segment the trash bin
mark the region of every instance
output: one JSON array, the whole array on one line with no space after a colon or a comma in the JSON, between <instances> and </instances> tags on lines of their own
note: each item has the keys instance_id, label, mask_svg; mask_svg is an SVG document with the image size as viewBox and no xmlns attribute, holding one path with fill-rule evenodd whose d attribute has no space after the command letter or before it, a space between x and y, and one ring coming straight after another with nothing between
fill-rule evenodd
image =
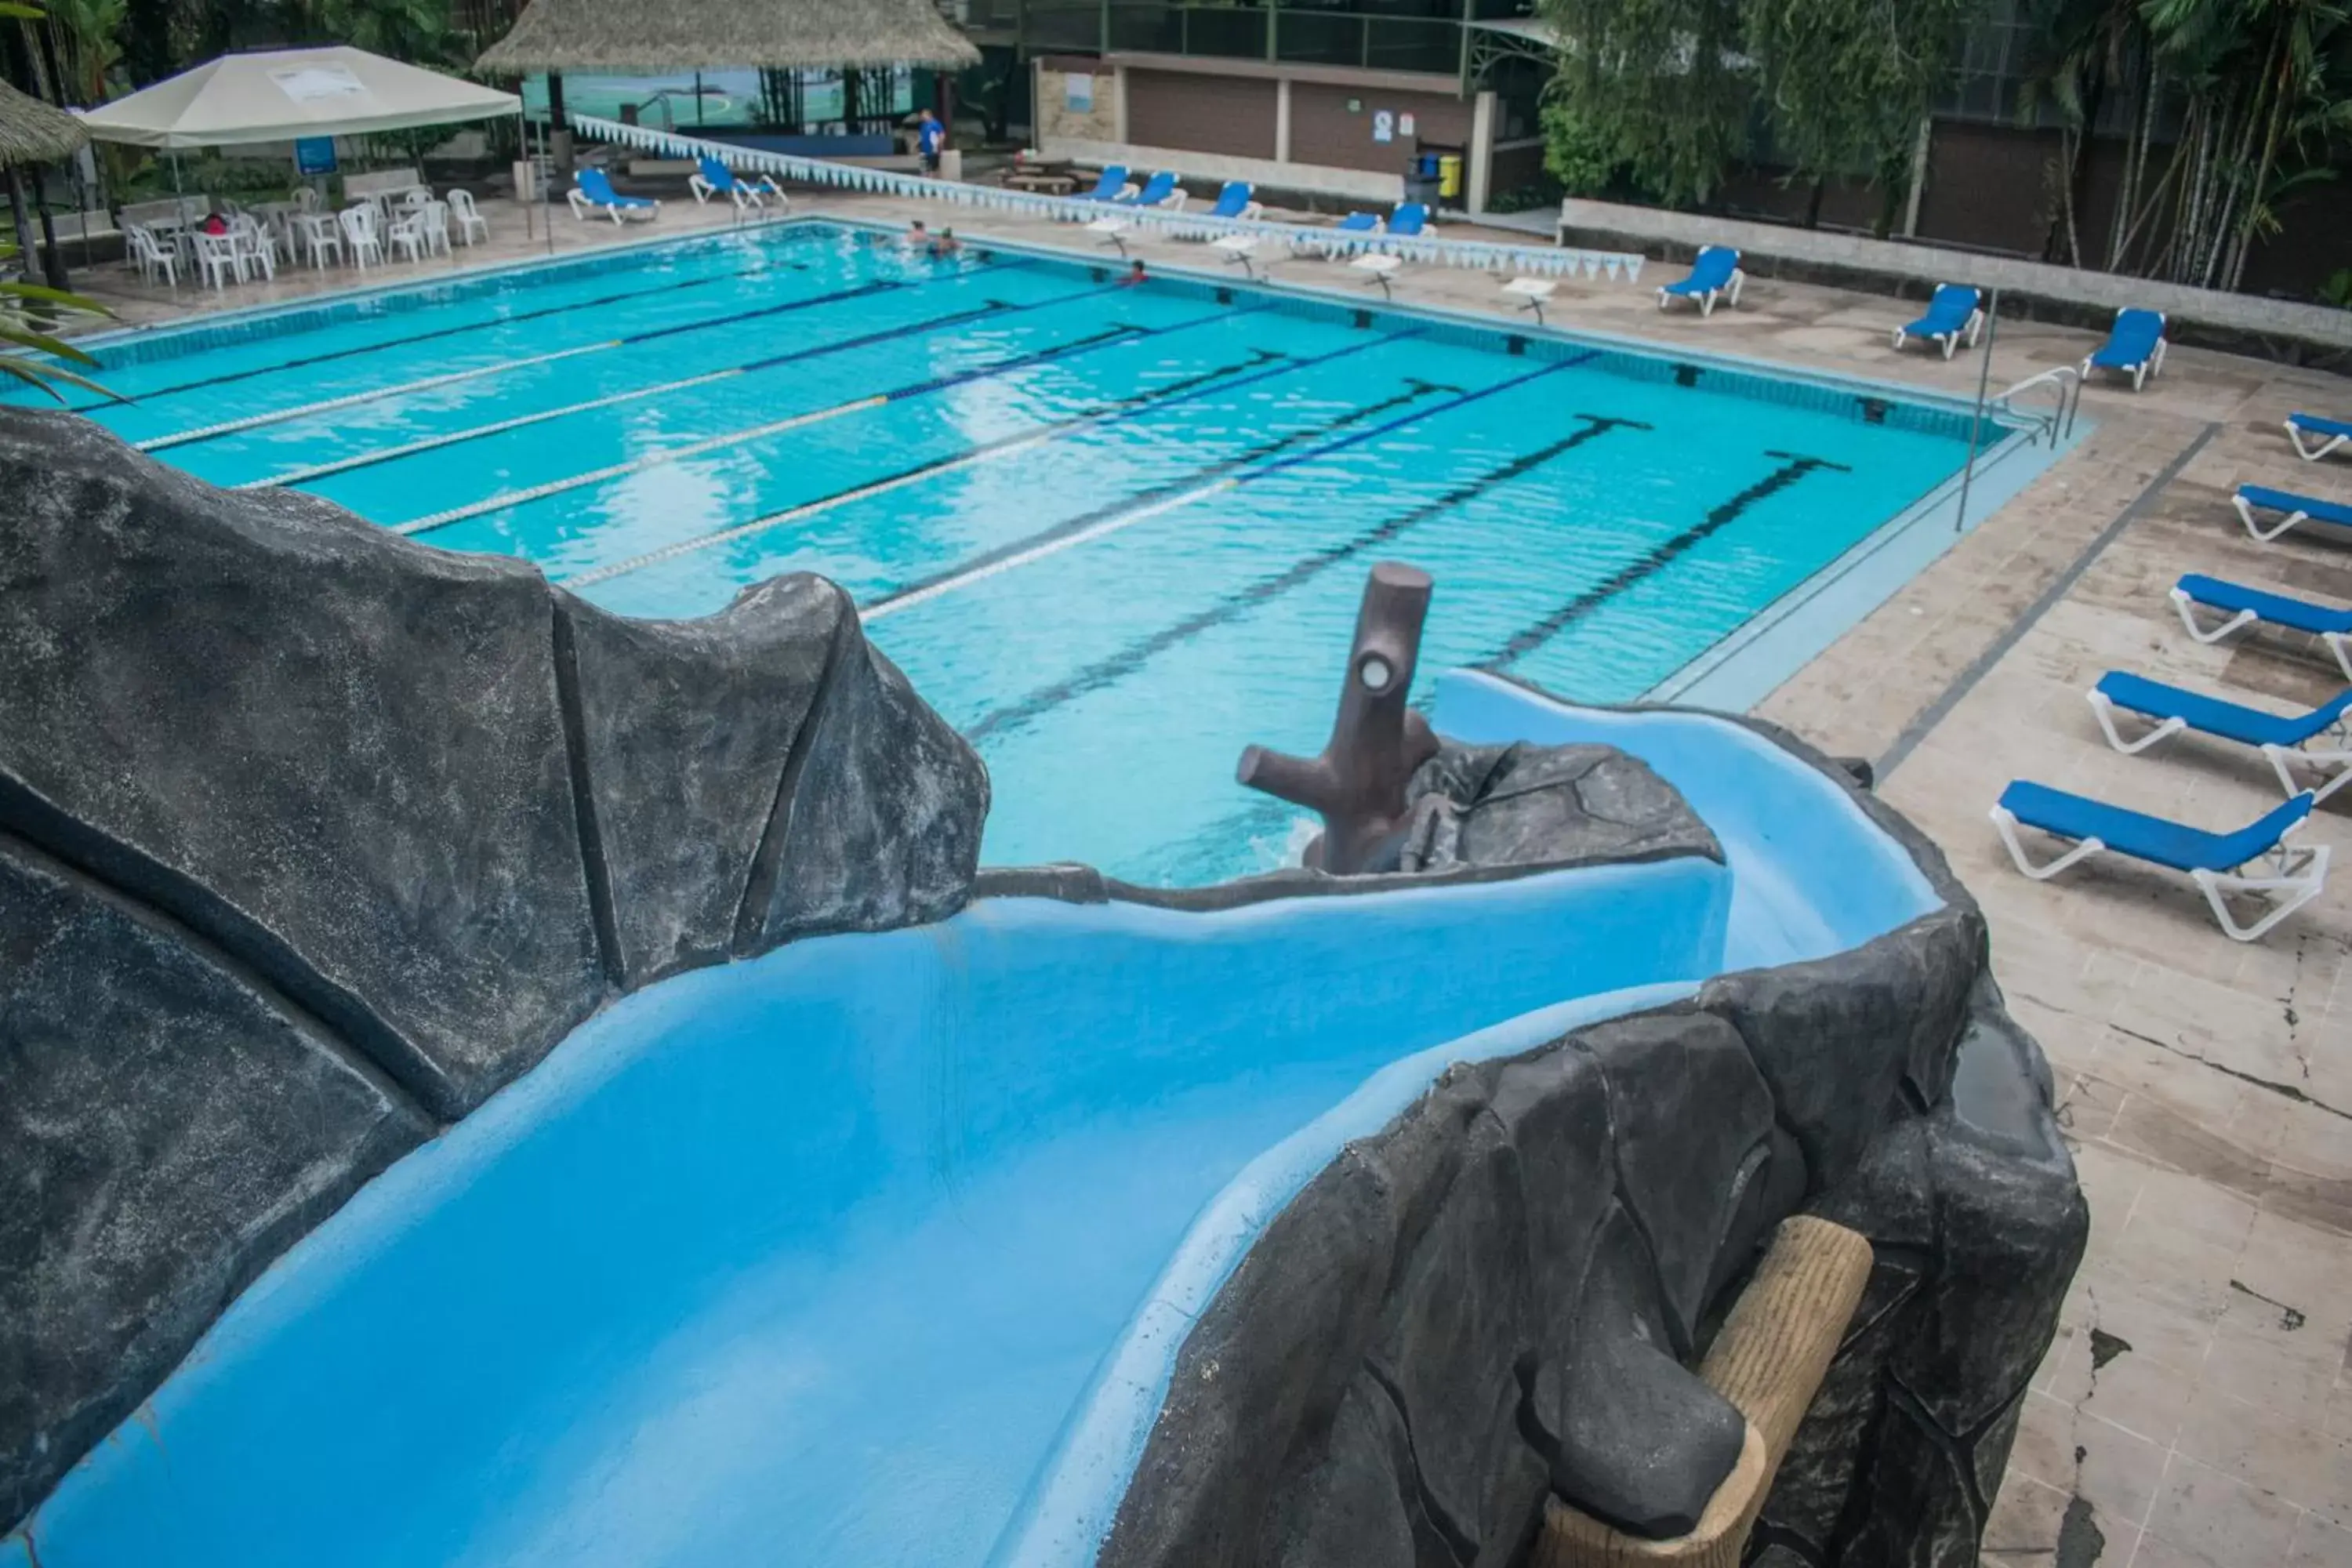
<instances>
[{"instance_id":1,"label":"trash bin","mask_svg":"<svg viewBox=\"0 0 2352 1568\"><path fill-rule=\"evenodd\" d=\"M1457 201L1462 194L1463 157L1457 153L1448 153L1438 156L1438 195L1448 201Z\"/></svg>"},{"instance_id":2,"label":"trash bin","mask_svg":"<svg viewBox=\"0 0 2352 1568\"><path fill-rule=\"evenodd\" d=\"M1418 203L1433 207L1437 204L1441 175L1439 156L1433 153L1416 153L1407 160L1404 177L1404 199L1408 202Z\"/></svg>"}]
</instances>

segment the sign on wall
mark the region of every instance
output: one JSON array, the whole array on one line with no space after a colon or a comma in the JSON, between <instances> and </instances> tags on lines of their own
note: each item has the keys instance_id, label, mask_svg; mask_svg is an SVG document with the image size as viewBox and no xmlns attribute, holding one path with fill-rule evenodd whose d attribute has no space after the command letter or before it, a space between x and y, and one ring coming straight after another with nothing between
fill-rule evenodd
<instances>
[{"instance_id":1,"label":"sign on wall","mask_svg":"<svg viewBox=\"0 0 2352 1568\"><path fill-rule=\"evenodd\" d=\"M1397 134L1402 137L1411 138L1416 135L1416 117L1411 112L1405 112L1399 115L1396 126Z\"/></svg>"},{"instance_id":2,"label":"sign on wall","mask_svg":"<svg viewBox=\"0 0 2352 1568\"><path fill-rule=\"evenodd\" d=\"M1088 114L1093 112L1095 105L1094 79L1090 73L1069 73L1065 75L1065 100L1066 109L1073 113Z\"/></svg>"},{"instance_id":3,"label":"sign on wall","mask_svg":"<svg viewBox=\"0 0 2352 1568\"><path fill-rule=\"evenodd\" d=\"M1395 130L1395 117L1391 111L1385 110L1374 111L1372 119L1372 140L1377 143L1389 143L1393 140Z\"/></svg>"},{"instance_id":4,"label":"sign on wall","mask_svg":"<svg viewBox=\"0 0 2352 1568\"><path fill-rule=\"evenodd\" d=\"M294 144L297 173L300 177L331 174L338 169L334 141L331 137L299 138Z\"/></svg>"}]
</instances>

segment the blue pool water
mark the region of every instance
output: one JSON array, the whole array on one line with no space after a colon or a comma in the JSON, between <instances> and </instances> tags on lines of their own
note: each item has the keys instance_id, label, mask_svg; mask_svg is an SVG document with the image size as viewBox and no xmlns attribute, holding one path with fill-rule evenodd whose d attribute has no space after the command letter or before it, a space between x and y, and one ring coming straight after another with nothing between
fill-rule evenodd
<instances>
[{"instance_id":1,"label":"blue pool water","mask_svg":"<svg viewBox=\"0 0 2352 1568\"><path fill-rule=\"evenodd\" d=\"M261 325L137 342L107 354L102 380L132 402L87 412L161 458L223 486L292 485L440 547L525 555L596 604L636 616L698 616L779 571L821 572L856 595L875 640L986 757L996 786L984 857L996 864L1080 858L1140 882L1202 883L1275 864L1292 831L1288 810L1238 790L1230 770L1245 742L1318 750L1364 568L1384 556L1414 561L1440 584L1423 668L1484 666L1589 700L1629 700L1661 684L1954 476L1969 452L1961 415L1586 345L1165 279L1122 288L1108 269L1005 253L932 263L832 225L793 224L297 313Z\"/></svg>"}]
</instances>

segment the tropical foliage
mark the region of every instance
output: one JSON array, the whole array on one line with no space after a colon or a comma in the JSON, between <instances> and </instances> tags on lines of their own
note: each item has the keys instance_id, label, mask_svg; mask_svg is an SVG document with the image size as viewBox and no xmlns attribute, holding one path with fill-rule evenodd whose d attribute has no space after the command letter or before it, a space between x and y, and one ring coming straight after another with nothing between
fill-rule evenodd
<instances>
[{"instance_id":1,"label":"tropical foliage","mask_svg":"<svg viewBox=\"0 0 2352 1568\"><path fill-rule=\"evenodd\" d=\"M59 317L75 314L104 314L102 308L75 295L25 282L0 283L0 380L29 384L56 394L58 384L71 384L103 393L104 389L67 365L94 366L91 357L56 338L51 329ZM16 253L14 247L0 243L0 266L11 261Z\"/></svg>"},{"instance_id":2,"label":"tropical foliage","mask_svg":"<svg viewBox=\"0 0 2352 1568\"><path fill-rule=\"evenodd\" d=\"M2020 113L2059 134L2051 183L2050 258L2216 288L2241 287L2251 253L2278 228L2280 203L2296 190L2328 178L2352 141L2352 0L2023 0L2021 10L2033 62ZM1545 114L1549 167L1571 192L1625 185L1673 205L1706 203L1736 166L1762 152L1794 181L1869 180L1882 195L1882 229L1907 195L1922 125L1951 87L1962 39L1989 0L1538 0L1565 40ZM2102 233L2084 233L2095 136L2120 144L2121 170Z\"/></svg>"},{"instance_id":3,"label":"tropical foliage","mask_svg":"<svg viewBox=\"0 0 2352 1568\"><path fill-rule=\"evenodd\" d=\"M2346 6L2337 0L2148 0L2141 14L2157 79L2176 85L2182 105L2182 121L2161 174L2149 177L2147 148L2139 148L2139 178L2126 184L2122 237L2113 254L2124 268L2192 284L2236 289L2254 242L2276 230L2275 204L2296 187L2332 176L2326 161L2332 142L2352 130L2352 100L2330 77L2331 59L2347 40Z\"/></svg>"},{"instance_id":4,"label":"tropical foliage","mask_svg":"<svg viewBox=\"0 0 2352 1568\"><path fill-rule=\"evenodd\" d=\"M1546 122L1550 145L1574 149L1578 163L1553 171L1573 190L1597 167L1625 171L1636 185L1674 205L1707 201L1747 147L1748 113L1757 90L1753 64L1742 53L1741 0L1542 0L1545 15L1569 44L1563 52Z\"/></svg>"},{"instance_id":5,"label":"tropical foliage","mask_svg":"<svg viewBox=\"0 0 2352 1568\"><path fill-rule=\"evenodd\" d=\"M1980 0L1748 0L1744 29L1750 53L1761 63L1763 88L1775 151L1795 178L1816 184L1860 176L1875 182L1882 195L1881 230L1887 228L1909 185L1920 132L1938 95L1951 77L1967 24L1981 7Z\"/></svg>"}]
</instances>

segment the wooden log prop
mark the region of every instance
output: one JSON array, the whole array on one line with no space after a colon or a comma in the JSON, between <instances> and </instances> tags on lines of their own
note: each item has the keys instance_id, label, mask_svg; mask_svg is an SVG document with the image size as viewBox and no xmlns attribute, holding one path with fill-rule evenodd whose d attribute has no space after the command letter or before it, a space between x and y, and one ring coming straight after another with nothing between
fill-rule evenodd
<instances>
[{"instance_id":1,"label":"wooden log prop","mask_svg":"<svg viewBox=\"0 0 2352 1568\"><path fill-rule=\"evenodd\" d=\"M1406 786L1417 768L1437 751L1437 742L1425 719L1407 705L1433 584L1425 573L1399 562L1372 566L1360 605L1340 701L1331 735L1321 753L1309 760L1253 745L1244 751L1236 773L1241 784L1318 812L1325 829L1306 851L1305 864L1341 876L1388 868L1393 863L1407 814Z\"/></svg>"},{"instance_id":2,"label":"wooden log prop","mask_svg":"<svg viewBox=\"0 0 2352 1568\"><path fill-rule=\"evenodd\" d=\"M1852 1229L1801 1215L1786 1221L1701 1365L1699 1377L1741 1412L1748 1425L1741 1458L1714 1494L1697 1526L1686 1535L1659 1540L1629 1535L1553 1496L1532 1560L1535 1568L1736 1568L1780 1464L1860 1302L1874 1260L1869 1241Z\"/></svg>"}]
</instances>

